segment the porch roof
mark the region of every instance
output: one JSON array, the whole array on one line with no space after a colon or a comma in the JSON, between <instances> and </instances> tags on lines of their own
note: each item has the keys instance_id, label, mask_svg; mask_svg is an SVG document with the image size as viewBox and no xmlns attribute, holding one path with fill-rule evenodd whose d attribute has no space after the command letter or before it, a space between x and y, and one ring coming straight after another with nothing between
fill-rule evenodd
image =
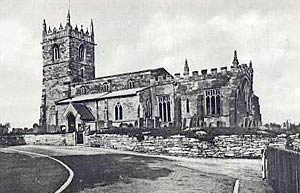
<instances>
[{"instance_id":1,"label":"porch roof","mask_svg":"<svg viewBox=\"0 0 300 193\"><path fill-rule=\"evenodd\" d=\"M94 121L95 119L95 118L88 108L84 105L79 103L72 103L72 104L75 109L80 115L82 120L90 121Z\"/></svg>"}]
</instances>

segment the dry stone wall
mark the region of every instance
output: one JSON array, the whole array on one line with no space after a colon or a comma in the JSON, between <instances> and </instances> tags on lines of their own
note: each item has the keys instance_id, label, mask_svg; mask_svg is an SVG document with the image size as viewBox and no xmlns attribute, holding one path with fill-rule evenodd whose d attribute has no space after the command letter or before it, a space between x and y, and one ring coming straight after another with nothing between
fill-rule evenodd
<instances>
[{"instance_id":1,"label":"dry stone wall","mask_svg":"<svg viewBox=\"0 0 300 193\"><path fill-rule=\"evenodd\" d=\"M242 158L257 158L261 157L261 150L268 146L276 146L285 147L286 139L282 137L270 138L265 138L260 136L254 135L237 136L237 135L215 137L212 142L203 141L193 138L189 138L179 135L172 136L166 139L159 137L145 136L143 141L139 142L136 137L130 137L126 135L108 134L96 134L94 135L86 136L85 142L87 146L133 151L151 154L161 154L177 156L196 157L211 157L222 158L229 157Z\"/></svg>"}]
</instances>

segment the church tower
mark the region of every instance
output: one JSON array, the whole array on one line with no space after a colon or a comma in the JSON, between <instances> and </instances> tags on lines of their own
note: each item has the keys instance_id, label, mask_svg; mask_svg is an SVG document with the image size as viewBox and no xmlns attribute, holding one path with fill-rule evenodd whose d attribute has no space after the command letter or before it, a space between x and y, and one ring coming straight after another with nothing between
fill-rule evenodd
<instances>
[{"instance_id":1,"label":"church tower","mask_svg":"<svg viewBox=\"0 0 300 193\"><path fill-rule=\"evenodd\" d=\"M40 109L40 125L44 132L53 132L57 131L58 120L57 109L55 103L62 99L70 97L70 84L91 80L95 78L95 67L94 63L95 59L95 52L94 31L93 21L92 20L89 29L84 30L82 24L79 30L77 24L74 28L71 24L71 18L69 10L68 12L65 25L60 24L58 28L47 26L46 21L43 21L42 42L43 72L43 79L42 102Z\"/></svg>"}]
</instances>

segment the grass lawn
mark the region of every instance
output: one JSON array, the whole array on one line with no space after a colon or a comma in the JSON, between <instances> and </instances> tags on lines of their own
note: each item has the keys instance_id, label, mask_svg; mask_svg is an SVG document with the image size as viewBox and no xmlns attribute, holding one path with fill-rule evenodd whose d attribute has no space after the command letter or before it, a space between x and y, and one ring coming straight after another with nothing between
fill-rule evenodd
<instances>
[{"instance_id":1,"label":"grass lawn","mask_svg":"<svg viewBox=\"0 0 300 193\"><path fill-rule=\"evenodd\" d=\"M47 158L37 157L33 157L26 155L15 153L6 153L0 152L0 193L42 193L53 192L57 189L64 183L68 176L67 171L60 165L52 160Z\"/></svg>"}]
</instances>

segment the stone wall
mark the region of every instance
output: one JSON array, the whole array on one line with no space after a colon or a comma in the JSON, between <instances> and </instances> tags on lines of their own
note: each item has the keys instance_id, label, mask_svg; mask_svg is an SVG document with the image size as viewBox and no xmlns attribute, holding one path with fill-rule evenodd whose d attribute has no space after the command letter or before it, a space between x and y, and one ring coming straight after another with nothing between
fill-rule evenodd
<instances>
[{"instance_id":1,"label":"stone wall","mask_svg":"<svg viewBox=\"0 0 300 193\"><path fill-rule=\"evenodd\" d=\"M26 144L35 145L62 145L71 146L76 145L75 142L75 134L73 133L67 133L65 134L52 134L34 135L35 134L29 135L25 135L23 136Z\"/></svg>"},{"instance_id":2,"label":"stone wall","mask_svg":"<svg viewBox=\"0 0 300 193\"><path fill-rule=\"evenodd\" d=\"M286 142L285 138L280 137L272 138L265 138L260 136L254 135L237 136L237 135L215 137L212 142L202 141L192 138L187 138L180 135L172 136L166 139L159 137L146 136L143 141L139 142L136 137L130 137L126 135L106 134L94 134L96 135L86 136L85 142L87 146L89 146L134 151L152 154L160 154L177 156L198 157L212 157L223 158L227 157L252 158L257 158L261 157L261 150L268 145L273 146L279 146L284 147Z\"/></svg>"},{"instance_id":3,"label":"stone wall","mask_svg":"<svg viewBox=\"0 0 300 193\"><path fill-rule=\"evenodd\" d=\"M75 142L75 134L71 133L68 133L64 134L45 134L37 135L33 134L21 135L6 135L0 136L0 146L2 145L6 146L19 145L27 145L25 144L34 145L62 145L71 146L76 145Z\"/></svg>"}]
</instances>

